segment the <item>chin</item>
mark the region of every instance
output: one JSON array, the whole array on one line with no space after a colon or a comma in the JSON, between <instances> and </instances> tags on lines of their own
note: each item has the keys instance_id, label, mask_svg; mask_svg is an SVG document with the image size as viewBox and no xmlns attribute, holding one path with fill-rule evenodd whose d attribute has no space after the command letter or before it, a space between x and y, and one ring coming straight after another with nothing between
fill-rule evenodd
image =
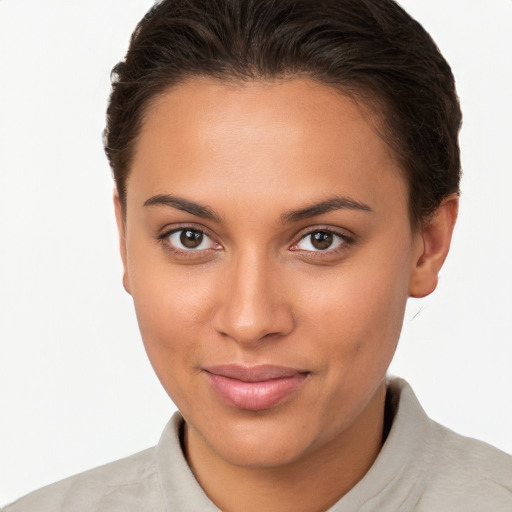
<instances>
[{"instance_id":1,"label":"chin","mask_svg":"<svg viewBox=\"0 0 512 512\"><path fill-rule=\"evenodd\" d=\"M300 429L301 422L296 418L284 418L280 415L268 414L269 411L248 414L243 420L225 419L219 426L209 425L200 435L212 451L219 457L229 464L240 467L255 468L264 468L281 467L299 459L307 453L312 444L313 439L308 434L308 429L303 425Z\"/></svg>"},{"instance_id":2,"label":"chin","mask_svg":"<svg viewBox=\"0 0 512 512\"><path fill-rule=\"evenodd\" d=\"M235 443L230 443L227 446L223 443L217 447L212 447L224 461L233 466L249 468L275 468L282 467L294 462L299 459L304 452L304 448L298 439L292 439L280 440L280 435L272 439L265 438L259 439L238 439Z\"/></svg>"}]
</instances>

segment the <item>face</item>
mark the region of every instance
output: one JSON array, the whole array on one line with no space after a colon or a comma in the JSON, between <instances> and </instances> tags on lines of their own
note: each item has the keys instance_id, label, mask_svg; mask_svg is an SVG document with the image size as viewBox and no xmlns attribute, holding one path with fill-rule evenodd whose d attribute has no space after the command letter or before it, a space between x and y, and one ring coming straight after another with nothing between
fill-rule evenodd
<instances>
[{"instance_id":1,"label":"face","mask_svg":"<svg viewBox=\"0 0 512 512\"><path fill-rule=\"evenodd\" d=\"M161 382L186 419L191 443L202 443L228 463L247 466L279 466L344 443L374 428L382 414L385 373L396 346L422 239L410 231L406 184L391 151L376 133L366 107L328 87L304 80L236 85L196 78L167 92L152 104L144 121L127 186L126 218L124 224L117 204L125 269L124 285L133 298L146 351Z\"/></svg>"}]
</instances>

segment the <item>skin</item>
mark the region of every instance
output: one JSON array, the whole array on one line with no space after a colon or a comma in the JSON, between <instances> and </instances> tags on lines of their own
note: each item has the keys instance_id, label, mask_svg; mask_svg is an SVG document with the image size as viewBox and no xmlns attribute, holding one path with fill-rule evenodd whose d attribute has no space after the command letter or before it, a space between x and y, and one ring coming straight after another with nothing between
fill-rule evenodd
<instances>
[{"instance_id":1,"label":"skin","mask_svg":"<svg viewBox=\"0 0 512 512\"><path fill-rule=\"evenodd\" d=\"M386 371L394 353L401 328L407 298L424 296L435 289L438 273L447 254L457 211L457 196L448 196L426 227L412 232L408 212L408 190L394 155L375 130L368 109L331 88L303 79L235 84L197 78L172 88L153 102L144 120L127 186L126 212L115 198L126 290L132 295L145 348L158 377L186 420L185 451L190 466L207 495L222 511L323 511L351 489L371 467L382 445ZM301 369L308 375L300 387L275 406L257 411L228 406L213 390L203 368L214 365L235 363L242 365L272 364ZM290 215L334 196L350 199L369 208L344 208ZM167 234L182 227L205 232L200 249L184 249L178 234ZM214 216L205 219L202 211L183 211L183 203L162 200L162 195L185 199L205 207ZM334 232L329 248L318 250L311 243L311 232Z\"/></svg>"}]
</instances>

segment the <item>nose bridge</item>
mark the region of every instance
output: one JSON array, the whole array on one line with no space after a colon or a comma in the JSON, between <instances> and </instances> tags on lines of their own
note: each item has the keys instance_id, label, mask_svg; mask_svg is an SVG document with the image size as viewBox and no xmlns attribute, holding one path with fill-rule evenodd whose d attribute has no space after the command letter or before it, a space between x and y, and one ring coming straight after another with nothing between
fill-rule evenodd
<instances>
[{"instance_id":1,"label":"nose bridge","mask_svg":"<svg viewBox=\"0 0 512 512\"><path fill-rule=\"evenodd\" d=\"M287 334L293 327L293 316L289 306L279 288L277 262L273 262L265 253L257 248L248 248L241 252L231 261L226 275L224 299L216 314L216 329L223 334L230 337L239 343L248 344L256 342L271 334Z\"/></svg>"}]
</instances>

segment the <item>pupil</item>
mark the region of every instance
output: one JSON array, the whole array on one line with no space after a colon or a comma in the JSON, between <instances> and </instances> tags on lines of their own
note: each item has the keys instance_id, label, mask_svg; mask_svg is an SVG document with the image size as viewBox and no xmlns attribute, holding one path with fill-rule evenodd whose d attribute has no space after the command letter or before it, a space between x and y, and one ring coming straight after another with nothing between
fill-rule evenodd
<instances>
[{"instance_id":1,"label":"pupil","mask_svg":"<svg viewBox=\"0 0 512 512\"><path fill-rule=\"evenodd\" d=\"M180 236L180 241L184 247L191 248L197 248L201 243L204 235L200 232L189 230L183 230Z\"/></svg>"},{"instance_id":2,"label":"pupil","mask_svg":"<svg viewBox=\"0 0 512 512\"><path fill-rule=\"evenodd\" d=\"M332 233L326 232L317 232L312 235L312 244L316 249L323 250L329 248L333 242L333 237Z\"/></svg>"}]
</instances>

